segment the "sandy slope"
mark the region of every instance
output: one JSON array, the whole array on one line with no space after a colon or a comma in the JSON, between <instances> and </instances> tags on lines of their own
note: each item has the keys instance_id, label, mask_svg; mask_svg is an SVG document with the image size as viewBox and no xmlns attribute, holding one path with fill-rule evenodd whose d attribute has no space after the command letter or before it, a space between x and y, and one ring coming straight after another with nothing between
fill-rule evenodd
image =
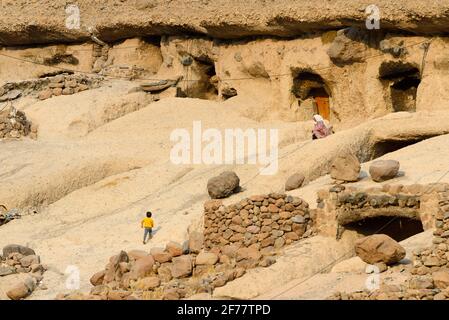
<instances>
[{"instance_id":1,"label":"sandy slope","mask_svg":"<svg viewBox=\"0 0 449 320\"><path fill-rule=\"evenodd\" d=\"M65 291L65 269L72 264L80 268L81 276L81 289L89 290L88 278L95 272L103 268L109 257L123 249L141 249L164 244L170 240L181 241L185 239L188 226L201 218L203 204L207 197L205 187L208 179L227 168L234 169L240 177L245 191L226 200L231 203L247 195L281 190L287 176L298 169L303 170L311 180L319 175L339 149L349 147L359 150L369 137L377 137L397 135L407 136L420 131L420 123L432 121L432 125L422 126L423 131L440 133L449 130L448 116L443 114L396 115L397 119L378 119L347 132L342 132L322 141L299 142L309 130L310 124L282 123L259 123L240 116L238 110L227 102L225 111L220 103L194 99L163 99L109 122L97 122L99 113L87 113L83 120L100 124L87 134L67 136L68 126L60 126L61 137L52 136L49 122L57 120L57 113L46 118L37 111L47 113L57 106L60 99L49 99L55 102L26 107L35 110L34 115L47 133L37 140L1 141L0 201L11 207L22 205L36 204L45 199L47 203L39 215L27 216L1 227L0 247L10 243L26 244L34 248L50 268L43 279L49 290L35 292L32 299L53 298L58 292ZM169 160L171 130L178 128L191 129L193 120L202 120L204 127L225 128L275 127L280 129L282 147L279 155L287 155L280 164L280 171L276 176L258 177L258 167L253 165L192 165L174 166ZM423 176L431 180L444 169L449 157L444 147L449 144L449 136L432 139L389 155L401 161L406 181ZM145 246L141 244L140 218L146 209L153 209L158 229L151 243ZM314 204L313 192L329 183L329 178L325 177L294 193L305 196L310 203ZM107 89L103 95L73 96L93 103L90 99L109 99L111 94ZM65 124L77 119L73 114L64 118ZM432 166L419 164L429 162L429 157L433 157ZM323 262L329 258L324 254ZM401 126L391 126L398 122ZM431 149L432 155L426 154Z\"/></svg>"}]
</instances>

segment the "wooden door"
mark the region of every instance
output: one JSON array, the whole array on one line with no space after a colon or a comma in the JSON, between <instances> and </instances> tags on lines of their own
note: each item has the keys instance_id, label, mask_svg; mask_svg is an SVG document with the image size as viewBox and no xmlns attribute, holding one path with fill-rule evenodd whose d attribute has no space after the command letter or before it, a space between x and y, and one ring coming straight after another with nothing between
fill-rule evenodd
<instances>
[{"instance_id":1,"label":"wooden door","mask_svg":"<svg viewBox=\"0 0 449 320\"><path fill-rule=\"evenodd\" d=\"M315 97L315 101L317 108L317 113L327 120L330 120L330 110L329 97L325 96L317 96Z\"/></svg>"}]
</instances>

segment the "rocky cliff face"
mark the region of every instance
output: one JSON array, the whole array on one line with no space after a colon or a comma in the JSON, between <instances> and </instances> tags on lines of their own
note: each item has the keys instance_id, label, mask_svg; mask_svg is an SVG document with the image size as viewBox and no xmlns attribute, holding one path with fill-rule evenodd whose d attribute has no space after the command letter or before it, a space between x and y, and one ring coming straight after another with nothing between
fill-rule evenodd
<instances>
[{"instance_id":1,"label":"rocky cliff face","mask_svg":"<svg viewBox=\"0 0 449 320\"><path fill-rule=\"evenodd\" d=\"M299 0L251 0L242 2L238 0L107 0L81 0L73 2L79 7L80 22L79 29L68 29L65 23L77 14L76 10L70 10L66 1L58 0L31 1L27 0L6 0L1 3L0 20L0 45L19 45L41 43L72 42L84 41L90 38L91 31L95 33L104 41L111 41L138 36L177 34L200 34L218 38L237 38L260 35L289 37L301 35L305 33L342 28L349 26L364 26L367 16L365 9L373 2L364 0L337 0L333 1ZM388 0L377 0L376 4L380 11L381 28L386 31L398 31L419 34L446 34L449 21L449 1L445 0L432 1L416 0L392 3Z\"/></svg>"}]
</instances>

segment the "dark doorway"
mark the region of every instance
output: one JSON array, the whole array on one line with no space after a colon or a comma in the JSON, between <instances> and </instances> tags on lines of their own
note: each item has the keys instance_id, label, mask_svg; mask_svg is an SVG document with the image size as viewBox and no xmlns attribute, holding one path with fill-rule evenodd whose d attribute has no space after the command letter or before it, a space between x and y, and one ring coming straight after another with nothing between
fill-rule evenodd
<instances>
[{"instance_id":1,"label":"dark doorway","mask_svg":"<svg viewBox=\"0 0 449 320\"><path fill-rule=\"evenodd\" d=\"M321 115L324 119L330 120L330 96L329 91L322 77L314 73L307 71L294 72L292 92L298 100L298 104L301 105L301 102L305 101L310 99L313 103L314 107L313 113Z\"/></svg>"},{"instance_id":2,"label":"dark doorway","mask_svg":"<svg viewBox=\"0 0 449 320\"><path fill-rule=\"evenodd\" d=\"M394 112L405 111L416 111L416 100L417 90L421 80L420 72L418 68L409 63L397 62L386 62L381 65L379 72L379 77L385 86L389 87L391 99L391 106Z\"/></svg>"},{"instance_id":3,"label":"dark doorway","mask_svg":"<svg viewBox=\"0 0 449 320\"><path fill-rule=\"evenodd\" d=\"M357 231L359 233L366 236L376 234L385 234L397 241L401 241L424 231L421 220L402 217L386 216L377 216L379 217L368 218L345 225L345 229Z\"/></svg>"}]
</instances>

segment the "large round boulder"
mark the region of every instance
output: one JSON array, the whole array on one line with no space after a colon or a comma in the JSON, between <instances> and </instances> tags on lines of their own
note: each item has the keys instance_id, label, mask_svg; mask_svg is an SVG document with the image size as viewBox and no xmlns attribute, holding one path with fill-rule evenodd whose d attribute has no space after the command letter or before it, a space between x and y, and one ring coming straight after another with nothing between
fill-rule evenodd
<instances>
[{"instance_id":1,"label":"large round boulder","mask_svg":"<svg viewBox=\"0 0 449 320\"><path fill-rule=\"evenodd\" d=\"M339 155L333 162L331 166L330 173L332 179L348 182L354 182L358 180L361 168L360 163L356 156L351 153L345 153Z\"/></svg>"},{"instance_id":2,"label":"large round boulder","mask_svg":"<svg viewBox=\"0 0 449 320\"><path fill-rule=\"evenodd\" d=\"M240 180L236 173L231 171L226 171L217 176L212 178L208 181L207 185L208 193L212 199L217 199L229 197L232 193L238 192Z\"/></svg>"},{"instance_id":3,"label":"large round boulder","mask_svg":"<svg viewBox=\"0 0 449 320\"><path fill-rule=\"evenodd\" d=\"M380 182L391 179L396 177L399 171L400 164L398 161L394 160L379 160L372 163L369 168L369 172L373 181Z\"/></svg>"},{"instance_id":4,"label":"large round boulder","mask_svg":"<svg viewBox=\"0 0 449 320\"><path fill-rule=\"evenodd\" d=\"M357 255L365 262L369 264L384 263L390 265L397 263L405 257L406 253L405 249L396 241L390 237L384 234L376 234L374 235L368 236L357 240L355 244L355 251Z\"/></svg>"}]
</instances>

